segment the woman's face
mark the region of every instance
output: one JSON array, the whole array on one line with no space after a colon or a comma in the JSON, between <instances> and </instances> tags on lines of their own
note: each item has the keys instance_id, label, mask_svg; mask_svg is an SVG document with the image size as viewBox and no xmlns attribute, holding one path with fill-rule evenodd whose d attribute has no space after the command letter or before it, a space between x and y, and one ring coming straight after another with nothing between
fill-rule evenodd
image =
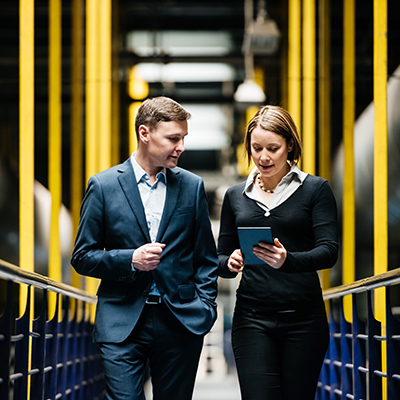
<instances>
[{"instance_id":1,"label":"woman's face","mask_svg":"<svg viewBox=\"0 0 400 400\"><path fill-rule=\"evenodd\" d=\"M251 147L251 155L254 162L263 177L270 178L279 175L280 178L286 174L288 154L293 149L293 140L290 141L289 146L286 142L286 139L282 136L270 131L265 130L258 126L254 130L251 135L251 139L250 143Z\"/></svg>"}]
</instances>

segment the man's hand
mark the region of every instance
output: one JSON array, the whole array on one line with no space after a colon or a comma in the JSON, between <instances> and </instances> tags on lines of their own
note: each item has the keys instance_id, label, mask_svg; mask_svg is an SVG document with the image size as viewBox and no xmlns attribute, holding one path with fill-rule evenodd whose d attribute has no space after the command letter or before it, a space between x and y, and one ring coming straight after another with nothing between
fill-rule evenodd
<instances>
[{"instance_id":1,"label":"man's hand","mask_svg":"<svg viewBox=\"0 0 400 400\"><path fill-rule=\"evenodd\" d=\"M133 252L132 259L133 267L138 270L145 271L149 271L155 269L158 265L160 261L162 252L166 244L156 243L150 243L142 246L138 248Z\"/></svg>"}]
</instances>

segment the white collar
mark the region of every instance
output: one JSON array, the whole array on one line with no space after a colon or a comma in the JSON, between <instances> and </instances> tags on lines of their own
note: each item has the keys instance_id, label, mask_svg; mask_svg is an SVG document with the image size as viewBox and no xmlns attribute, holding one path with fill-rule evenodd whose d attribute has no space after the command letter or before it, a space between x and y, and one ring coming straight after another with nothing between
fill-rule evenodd
<instances>
[{"instance_id":1,"label":"white collar","mask_svg":"<svg viewBox=\"0 0 400 400\"><path fill-rule=\"evenodd\" d=\"M139 183L143 177L145 180L149 180L149 176L147 172L137 163L135 154L137 153L133 151L130 158L132 166L133 167L137 183ZM161 176L163 174L165 185L167 181L166 173L166 169L164 166L161 171L156 175L157 180L160 180Z\"/></svg>"},{"instance_id":2,"label":"white collar","mask_svg":"<svg viewBox=\"0 0 400 400\"><path fill-rule=\"evenodd\" d=\"M290 170L281 180L278 184L279 185L282 183L286 182L293 179L298 179L299 182L301 186L305 179L308 174L302 171L298 168L297 162L292 162ZM254 183L254 179L255 177L259 172L258 168L256 167L255 166L248 176L243 192L249 191Z\"/></svg>"}]
</instances>

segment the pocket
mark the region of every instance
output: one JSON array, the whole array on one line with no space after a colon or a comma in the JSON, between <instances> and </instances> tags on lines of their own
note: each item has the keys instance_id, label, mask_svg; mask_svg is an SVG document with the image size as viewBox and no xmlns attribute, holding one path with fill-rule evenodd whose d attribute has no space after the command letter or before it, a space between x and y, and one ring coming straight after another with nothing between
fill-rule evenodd
<instances>
[{"instance_id":1,"label":"pocket","mask_svg":"<svg viewBox=\"0 0 400 400\"><path fill-rule=\"evenodd\" d=\"M175 211L173 215L175 216L189 214L193 213L194 208L192 207L194 206L184 206L186 207L182 207L175 209Z\"/></svg>"},{"instance_id":2,"label":"pocket","mask_svg":"<svg viewBox=\"0 0 400 400\"><path fill-rule=\"evenodd\" d=\"M178 290L180 299L185 302L190 301L194 299L196 294L195 287L196 286L192 283L188 283L190 284L182 284L178 286Z\"/></svg>"},{"instance_id":3,"label":"pocket","mask_svg":"<svg viewBox=\"0 0 400 400\"><path fill-rule=\"evenodd\" d=\"M102 297L119 298L121 299L126 297L128 289L127 285L124 285L116 282L108 281L102 281L98 289L97 294L98 297Z\"/></svg>"}]
</instances>

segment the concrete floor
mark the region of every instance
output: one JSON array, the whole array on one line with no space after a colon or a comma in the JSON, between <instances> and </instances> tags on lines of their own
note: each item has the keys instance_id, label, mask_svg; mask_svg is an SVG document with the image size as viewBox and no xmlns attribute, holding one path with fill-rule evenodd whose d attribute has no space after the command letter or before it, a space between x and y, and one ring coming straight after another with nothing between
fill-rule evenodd
<instances>
[{"instance_id":1,"label":"concrete floor","mask_svg":"<svg viewBox=\"0 0 400 400\"><path fill-rule=\"evenodd\" d=\"M194 391L193 400L241 400L239 386L236 374L230 374L220 377L213 376L197 379ZM146 400L152 400L151 385L148 381L145 387Z\"/></svg>"}]
</instances>

